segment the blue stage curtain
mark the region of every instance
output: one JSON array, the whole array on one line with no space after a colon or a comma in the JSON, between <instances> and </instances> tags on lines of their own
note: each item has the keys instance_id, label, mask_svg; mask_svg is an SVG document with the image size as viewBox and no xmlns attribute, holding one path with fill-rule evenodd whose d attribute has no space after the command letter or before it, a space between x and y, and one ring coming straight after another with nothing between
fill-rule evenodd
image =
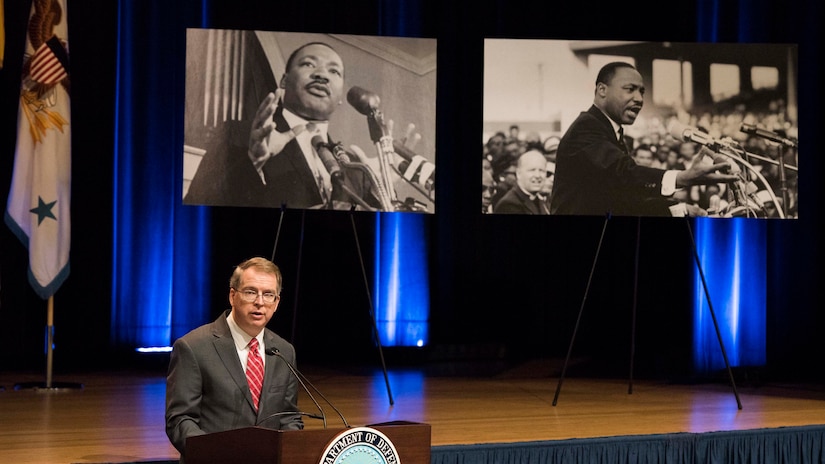
<instances>
[{"instance_id":1,"label":"blue stage curtain","mask_svg":"<svg viewBox=\"0 0 825 464\"><path fill-rule=\"evenodd\" d=\"M382 213L376 220L376 251L374 295L376 311L376 321L381 344L385 346L424 346L428 343L429 287L429 278L427 258L427 243L424 232L424 217L420 214Z\"/></svg>"},{"instance_id":2,"label":"blue stage curtain","mask_svg":"<svg viewBox=\"0 0 825 464\"><path fill-rule=\"evenodd\" d=\"M696 244L701 266L707 281L709 296L705 293L698 269L696 273L694 300L694 342L693 349L694 369L698 375L725 368L724 360L709 309L708 297L715 311L720 334L732 366L762 366L766 364L767 276L767 254L769 249L766 220L737 220L695 219ZM698 2L697 40L701 42L771 42L771 38L764 32L770 30L769 22L776 18L768 12L768 1L724 2L720 0Z\"/></svg>"},{"instance_id":3,"label":"blue stage curtain","mask_svg":"<svg viewBox=\"0 0 825 464\"><path fill-rule=\"evenodd\" d=\"M425 346L428 341L429 295L428 248L426 228L426 218L420 214L410 213L378 213L376 220L376 240L375 265L376 273L373 285L374 302L379 339L383 346ZM415 37L419 36L421 28L420 2L416 0L399 1L383 0L380 4L380 35Z\"/></svg>"},{"instance_id":4,"label":"blue stage curtain","mask_svg":"<svg viewBox=\"0 0 825 464\"><path fill-rule=\"evenodd\" d=\"M738 218L728 219L705 219L696 220L695 234L699 257L715 314L729 361L732 366L763 366L766 362L766 301L767 295L766 278L766 220ZM725 365L704 289L699 268L695 274L696 287L695 292L694 366L697 371L706 373L724 369Z\"/></svg>"},{"instance_id":5,"label":"blue stage curtain","mask_svg":"<svg viewBox=\"0 0 825 464\"><path fill-rule=\"evenodd\" d=\"M185 13L180 5L158 0L133 1L119 0L118 20L114 163L113 260L111 319L111 336L114 346L135 348L169 346L173 339L207 319L209 282L203 281L209 277L209 213L205 208L182 206L182 131L184 91L180 77L183 72L185 37L181 19Z\"/></svg>"}]
</instances>

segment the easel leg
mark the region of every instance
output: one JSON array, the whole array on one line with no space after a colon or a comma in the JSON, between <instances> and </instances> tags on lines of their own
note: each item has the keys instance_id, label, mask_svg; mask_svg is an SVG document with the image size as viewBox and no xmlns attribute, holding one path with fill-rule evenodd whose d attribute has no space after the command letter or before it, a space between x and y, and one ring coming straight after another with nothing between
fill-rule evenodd
<instances>
[{"instance_id":1,"label":"easel leg","mask_svg":"<svg viewBox=\"0 0 825 464\"><path fill-rule=\"evenodd\" d=\"M742 405L735 383L734 378L727 355L713 306L711 300L708 288L699 257L693 233L690 224L690 220L686 216L686 224L691 240L694 256L701 279L703 287L707 300L710 313L723 357L739 410L743 409Z\"/></svg>"},{"instance_id":2,"label":"easel leg","mask_svg":"<svg viewBox=\"0 0 825 464\"><path fill-rule=\"evenodd\" d=\"M296 344L298 305L298 300L300 281L302 258L304 237L305 225L305 211L302 209L301 217L300 235L298 249L298 254L296 270L296 275L294 287L293 310L293 315L291 331L291 342ZM274 259L274 249L273 251L273 261Z\"/></svg>"},{"instance_id":3,"label":"easel leg","mask_svg":"<svg viewBox=\"0 0 825 464\"><path fill-rule=\"evenodd\" d=\"M300 282L300 269L302 258L301 256L303 248L305 211L302 212L299 247L299 254L296 272L295 287L295 296L293 300L293 317L291 329L291 340L294 345L296 339L298 290ZM277 250L281 230L284 220L284 216L286 209L286 204L282 204L278 223L276 231L275 239L270 261L275 262L275 257Z\"/></svg>"},{"instance_id":4,"label":"easel leg","mask_svg":"<svg viewBox=\"0 0 825 464\"><path fill-rule=\"evenodd\" d=\"M628 394L632 394L633 390L635 351L636 325L638 290L639 258L640 242L641 217L637 217L637 226L636 247L634 269L634 287L632 309L631 346L630 357L629 382L628 387Z\"/></svg>"},{"instance_id":5,"label":"easel leg","mask_svg":"<svg viewBox=\"0 0 825 464\"><path fill-rule=\"evenodd\" d=\"M363 278L367 294L367 299L370 305L370 314L372 322L373 332L374 337L378 346L379 355L389 398L390 405L394 405L394 401L390 387L388 375L373 309L371 296L362 253L353 215L354 207L350 211L350 215ZM295 297L293 301L293 314L291 342L295 344L297 321L297 310L301 267L305 226L305 211L302 209L300 236L298 250L298 259L294 289ZM272 260L274 263L283 218L286 205L282 205L275 241L272 253Z\"/></svg>"},{"instance_id":6,"label":"easel leg","mask_svg":"<svg viewBox=\"0 0 825 464\"><path fill-rule=\"evenodd\" d=\"M580 323L581 318L585 305L589 291L595 269L603 242L604 236L610 216L609 213L605 218L605 219L595 255L586 287L569 346L566 357L557 386L552 405L556 406L566 371L571 355L573 345Z\"/></svg>"},{"instance_id":7,"label":"easel leg","mask_svg":"<svg viewBox=\"0 0 825 464\"><path fill-rule=\"evenodd\" d=\"M369 306L369 313L371 318L374 338L377 345L388 395L390 406L394 405L394 401L388 377L388 375L377 325L372 299L362 253L353 214L354 205L350 212L350 217L361 269Z\"/></svg>"}]
</instances>

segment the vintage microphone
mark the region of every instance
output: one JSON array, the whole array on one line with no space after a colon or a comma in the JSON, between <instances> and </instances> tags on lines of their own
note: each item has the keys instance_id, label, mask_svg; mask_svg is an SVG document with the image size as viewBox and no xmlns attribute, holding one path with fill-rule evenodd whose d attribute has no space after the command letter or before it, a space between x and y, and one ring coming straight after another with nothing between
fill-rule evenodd
<instances>
[{"instance_id":1,"label":"vintage microphone","mask_svg":"<svg viewBox=\"0 0 825 464\"><path fill-rule=\"evenodd\" d=\"M791 148L798 148L798 142L788 138L774 131L766 130L750 124L742 123L740 127L740 131L750 135L754 135Z\"/></svg>"},{"instance_id":2,"label":"vintage microphone","mask_svg":"<svg viewBox=\"0 0 825 464\"><path fill-rule=\"evenodd\" d=\"M435 165L425 158L415 153L398 141L394 141L384 122L384 116L379 108L381 100L377 94L359 87L355 86L348 91L347 100L358 112L368 117L368 122L371 140L375 143L379 157L379 166L385 185L388 190L392 189L389 175L390 167L394 170L407 182L431 200L435 182ZM397 155L405 160L396 167L393 155ZM390 190L391 200L398 201L394 190Z\"/></svg>"},{"instance_id":3,"label":"vintage microphone","mask_svg":"<svg viewBox=\"0 0 825 464\"><path fill-rule=\"evenodd\" d=\"M381 199L382 209L386 211L394 211L397 197L390 178L390 156L393 152L392 145L392 138L384 122L384 115L379 108L380 98L376 94L354 85L347 93L347 102L360 113L367 116L368 127L371 140L375 144L378 155Z\"/></svg>"},{"instance_id":4,"label":"vintage microphone","mask_svg":"<svg viewBox=\"0 0 825 464\"><path fill-rule=\"evenodd\" d=\"M754 183L745 179L740 165L745 168L763 184L777 207L778 216L785 218L784 211L778 205L776 197L770 184L756 168L743 158L747 156L754 156L743 149L734 141L715 139L703 131L676 123L670 129L671 135L678 140L690 141L711 149L714 153L713 159L715 163L724 160L730 164L731 172L739 176L740 180L731 183L730 187L732 198L727 207L723 208L724 212L720 211L721 215L733 216L738 215L755 215L758 210L767 215L764 207L764 203L754 198L758 189Z\"/></svg>"},{"instance_id":5,"label":"vintage microphone","mask_svg":"<svg viewBox=\"0 0 825 464\"><path fill-rule=\"evenodd\" d=\"M329 172L333 190L339 189L344 191L349 197L354 202L368 211L375 210L347 184L344 178L344 174L340 167L345 164L340 157L334 155L330 148L338 144L333 145L328 143L320 135L316 135L311 138L311 143L313 147L318 154L326 170ZM332 204L332 195L330 195L330 207Z\"/></svg>"},{"instance_id":6,"label":"vintage microphone","mask_svg":"<svg viewBox=\"0 0 825 464\"><path fill-rule=\"evenodd\" d=\"M760 137L782 145L784 148L798 149L798 143L794 140L789 139L773 131L764 130L753 125L742 123L740 127L741 132ZM780 153L778 160L779 165L780 187L784 205L788 205L789 198L788 193L784 159L784 153Z\"/></svg>"},{"instance_id":7,"label":"vintage microphone","mask_svg":"<svg viewBox=\"0 0 825 464\"><path fill-rule=\"evenodd\" d=\"M422 156L417 154L405 146L400 142L394 139L393 144L394 152L404 159L398 166L399 174L409 183L415 187L420 187L424 189L423 193L432 199L430 192L434 191L435 183L435 165Z\"/></svg>"},{"instance_id":8,"label":"vintage microphone","mask_svg":"<svg viewBox=\"0 0 825 464\"><path fill-rule=\"evenodd\" d=\"M730 187L729 191L730 197L729 205L731 209L735 209L739 212L743 212L750 217L752 207L752 203L748 201L741 168L739 166L726 150L734 146L735 142L724 140L718 140L712 137L708 134L698 129L682 125L683 124L675 123L670 128L671 135L677 140L695 143L710 150L712 154L708 154L715 164L722 162L726 163L729 167L729 172L738 176L739 180L730 183Z\"/></svg>"}]
</instances>

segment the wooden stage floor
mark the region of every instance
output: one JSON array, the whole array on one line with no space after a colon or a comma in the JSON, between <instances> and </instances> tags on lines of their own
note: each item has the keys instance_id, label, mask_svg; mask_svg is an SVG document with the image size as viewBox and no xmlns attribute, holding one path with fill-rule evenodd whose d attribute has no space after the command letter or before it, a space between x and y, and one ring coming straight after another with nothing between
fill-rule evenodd
<instances>
[{"instance_id":1,"label":"wooden stage floor","mask_svg":"<svg viewBox=\"0 0 825 464\"><path fill-rule=\"evenodd\" d=\"M822 385L766 383L758 386L736 385L743 408L739 410L731 384L711 383L688 385L646 380L634 380L633 393L628 395L628 380L566 377L556 407L552 404L559 378L538 375L543 366L521 366L528 375L510 374L491 376L437 376L414 369L389 369L389 392L381 368L356 371L302 366L305 375L345 416L350 425L358 426L397 420L429 423L432 427L432 445L502 443L688 432L696 433L825 424L825 389ZM14 384L44 381L42 374L0 372L0 463L87 463L177 460L178 454L168 442L164 429L164 372L141 372L56 374L54 383L81 382L83 389L14 389ZM330 428L343 425L333 409L323 404ZM303 410L313 412L313 404L304 394L299 400ZM306 419L307 428L322 428L322 421ZM390 406L390 392L395 404Z\"/></svg>"}]
</instances>

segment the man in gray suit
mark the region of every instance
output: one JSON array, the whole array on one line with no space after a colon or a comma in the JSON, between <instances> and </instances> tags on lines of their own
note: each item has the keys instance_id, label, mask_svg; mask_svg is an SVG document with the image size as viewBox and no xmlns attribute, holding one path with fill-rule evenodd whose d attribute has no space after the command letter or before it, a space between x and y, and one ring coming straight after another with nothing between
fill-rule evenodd
<instances>
[{"instance_id":1,"label":"man in gray suit","mask_svg":"<svg viewBox=\"0 0 825 464\"><path fill-rule=\"evenodd\" d=\"M297 406L298 383L285 361L295 365L295 351L291 344L266 327L278 307L282 285L282 276L278 266L264 258L252 258L238 265L230 278L229 300L231 308L220 315L215 322L198 327L174 342L167 378L166 409L166 432L171 442L181 454L181 463L184 458L187 437L258 425L275 429L303 429L303 422ZM257 406L245 374L248 362L255 354L250 355L250 341L257 338L259 355L264 361L264 375Z\"/></svg>"}]
</instances>

